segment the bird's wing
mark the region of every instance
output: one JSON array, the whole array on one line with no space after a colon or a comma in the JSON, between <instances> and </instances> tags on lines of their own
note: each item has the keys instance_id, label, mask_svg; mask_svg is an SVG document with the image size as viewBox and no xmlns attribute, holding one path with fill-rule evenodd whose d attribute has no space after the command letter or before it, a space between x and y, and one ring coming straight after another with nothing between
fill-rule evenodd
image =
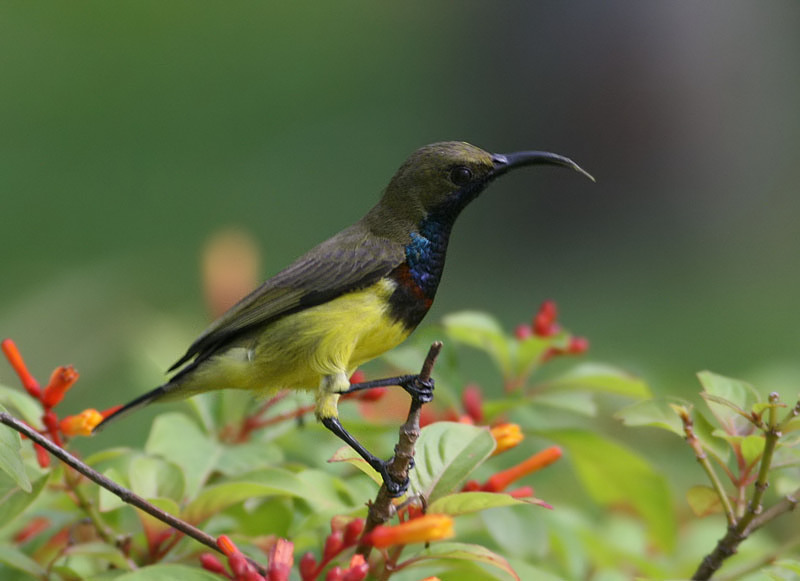
<instances>
[{"instance_id":1,"label":"bird's wing","mask_svg":"<svg viewBox=\"0 0 800 581\"><path fill-rule=\"evenodd\" d=\"M367 287L389 273L405 259L402 245L368 235L364 229L356 225L345 230L314 248L268 280L240 301L207 328L170 369L175 370L196 356L196 363L208 357L245 332L291 313L326 302L352 290Z\"/></svg>"}]
</instances>

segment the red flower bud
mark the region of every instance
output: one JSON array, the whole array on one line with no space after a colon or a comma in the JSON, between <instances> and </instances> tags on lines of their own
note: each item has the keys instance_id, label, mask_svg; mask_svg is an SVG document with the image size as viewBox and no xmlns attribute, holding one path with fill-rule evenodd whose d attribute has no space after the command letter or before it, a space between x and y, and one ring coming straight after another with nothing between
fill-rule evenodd
<instances>
[{"instance_id":1,"label":"red flower bud","mask_svg":"<svg viewBox=\"0 0 800 581\"><path fill-rule=\"evenodd\" d=\"M484 417L482 395L480 388L477 384L469 384L464 389L462 393L462 405L464 410L474 422L478 424L482 423Z\"/></svg>"},{"instance_id":2,"label":"red flower bud","mask_svg":"<svg viewBox=\"0 0 800 581\"><path fill-rule=\"evenodd\" d=\"M551 300L546 300L541 305L533 320L533 334L540 337L548 337L557 333L559 328L556 322L557 316L557 310L556 303Z\"/></svg>"},{"instance_id":3,"label":"red flower bud","mask_svg":"<svg viewBox=\"0 0 800 581\"><path fill-rule=\"evenodd\" d=\"M293 561L293 552L294 548L293 543L285 539L279 538L272 547L269 554L268 577L268 581L288 581Z\"/></svg>"},{"instance_id":4,"label":"red flower bud","mask_svg":"<svg viewBox=\"0 0 800 581\"><path fill-rule=\"evenodd\" d=\"M239 551L228 556L228 562L235 577L243 576L250 568L250 566L245 556Z\"/></svg>"},{"instance_id":5,"label":"red flower bud","mask_svg":"<svg viewBox=\"0 0 800 581\"><path fill-rule=\"evenodd\" d=\"M340 567L336 566L329 570L325 578L325 581L343 581L343 573Z\"/></svg>"},{"instance_id":6,"label":"red flower bud","mask_svg":"<svg viewBox=\"0 0 800 581\"><path fill-rule=\"evenodd\" d=\"M47 451L42 447L38 444L35 443L33 444L36 455L38 464L43 468L49 467L50 463L50 457Z\"/></svg>"},{"instance_id":7,"label":"red flower bud","mask_svg":"<svg viewBox=\"0 0 800 581\"><path fill-rule=\"evenodd\" d=\"M202 553L199 558L201 563L202 568L211 572L226 575L228 574L224 566L216 556L210 553Z\"/></svg>"},{"instance_id":8,"label":"red flower bud","mask_svg":"<svg viewBox=\"0 0 800 581\"><path fill-rule=\"evenodd\" d=\"M48 384L45 388L41 399L45 408L51 408L58 404L63 398L66 393L79 377L78 372L71 366L60 366L54 370Z\"/></svg>"},{"instance_id":9,"label":"red flower bud","mask_svg":"<svg viewBox=\"0 0 800 581\"><path fill-rule=\"evenodd\" d=\"M337 530L329 534L326 540L323 552L323 560L328 561L337 555L344 547L344 537L341 531Z\"/></svg>"},{"instance_id":10,"label":"red flower bud","mask_svg":"<svg viewBox=\"0 0 800 581\"><path fill-rule=\"evenodd\" d=\"M364 581L369 570L369 565L361 554L355 554L351 559L349 567L344 573L342 581Z\"/></svg>"},{"instance_id":11,"label":"red flower bud","mask_svg":"<svg viewBox=\"0 0 800 581\"><path fill-rule=\"evenodd\" d=\"M358 400L365 402L375 402L383 398L388 391L388 387L378 387L374 388L368 389L362 391L356 392Z\"/></svg>"},{"instance_id":12,"label":"red flower bud","mask_svg":"<svg viewBox=\"0 0 800 581\"><path fill-rule=\"evenodd\" d=\"M533 330L531 326L526 324L519 324L515 329L514 333L516 338L519 340L525 340L533 335Z\"/></svg>"},{"instance_id":13,"label":"red flower bud","mask_svg":"<svg viewBox=\"0 0 800 581\"><path fill-rule=\"evenodd\" d=\"M476 480L470 480L466 482L462 488L462 492L480 491L482 487Z\"/></svg>"},{"instance_id":14,"label":"red flower bud","mask_svg":"<svg viewBox=\"0 0 800 581\"><path fill-rule=\"evenodd\" d=\"M567 352L574 355L581 354L587 351L589 347L589 342L587 338L581 337L572 337L567 348Z\"/></svg>"},{"instance_id":15,"label":"red flower bud","mask_svg":"<svg viewBox=\"0 0 800 581\"><path fill-rule=\"evenodd\" d=\"M18 544L21 544L33 538L43 531L47 529L52 525L49 519L45 517L35 517L25 526L16 533L13 537L13 541Z\"/></svg>"},{"instance_id":16,"label":"red flower bud","mask_svg":"<svg viewBox=\"0 0 800 581\"><path fill-rule=\"evenodd\" d=\"M364 528L365 524L364 520L360 518L357 518L350 521L346 526L344 532L344 546L350 546L356 543Z\"/></svg>"},{"instance_id":17,"label":"red flower bud","mask_svg":"<svg viewBox=\"0 0 800 581\"><path fill-rule=\"evenodd\" d=\"M0 347L8 360L10 364L19 377L26 391L33 397L39 399L41 395L41 389L38 383L29 372L22 357L15 344L11 339L5 339L0 343Z\"/></svg>"},{"instance_id":18,"label":"red flower bud","mask_svg":"<svg viewBox=\"0 0 800 581\"><path fill-rule=\"evenodd\" d=\"M299 565L299 570L302 581L310 581L315 578L317 571L317 563L313 553L307 551L300 560Z\"/></svg>"},{"instance_id":19,"label":"red flower bud","mask_svg":"<svg viewBox=\"0 0 800 581\"><path fill-rule=\"evenodd\" d=\"M246 571L240 578L241 581L268 581L252 567ZM277 573L274 577L270 572L269 581L289 581L288 573L281 572L279 575Z\"/></svg>"},{"instance_id":20,"label":"red flower bud","mask_svg":"<svg viewBox=\"0 0 800 581\"><path fill-rule=\"evenodd\" d=\"M350 383L353 384L362 383L366 381L366 375L363 371L359 369L354 372L350 378Z\"/></svg>"}]
</instances>

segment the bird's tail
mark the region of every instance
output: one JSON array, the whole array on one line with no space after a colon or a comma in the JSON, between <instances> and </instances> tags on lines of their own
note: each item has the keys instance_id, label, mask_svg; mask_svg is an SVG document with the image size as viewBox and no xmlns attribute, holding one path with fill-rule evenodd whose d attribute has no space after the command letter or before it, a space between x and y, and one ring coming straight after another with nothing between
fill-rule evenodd
<instances>
[{"instance_id":1,"label":"bird's tail","mask_svg":"<svg viewBox=\"0 0 800 581\"><path fill-rule=\"evenodd\" d=\"M94 434L105 428L108 423L119 418L148 404L153 401L159 399L169 391L166 389L168 384L164 384L138 397L125 405L107 417L92 430Z\"/></svg>"}]
</instances>

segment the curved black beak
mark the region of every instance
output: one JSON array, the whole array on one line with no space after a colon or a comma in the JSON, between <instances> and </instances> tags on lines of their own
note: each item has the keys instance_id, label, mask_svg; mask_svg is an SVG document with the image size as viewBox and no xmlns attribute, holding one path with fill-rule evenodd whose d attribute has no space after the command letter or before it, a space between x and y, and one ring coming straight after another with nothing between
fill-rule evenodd
<instances>
[{"instance_id":1,"label":"curved black beak","mask_svg":"<svg viewBox=\"0 0 800 581\"><path fill-rule=\"evenodd\" d=\"M493 154L492 159L494 163L494 168L491 175L493 178L503 174L512 169L530 165L553 165L565 167L572 169L582 174L595 183L595 179L590 174L569 158L554 153L539 151L522 151L506 154Z\"/></svg>"}]
</instances>

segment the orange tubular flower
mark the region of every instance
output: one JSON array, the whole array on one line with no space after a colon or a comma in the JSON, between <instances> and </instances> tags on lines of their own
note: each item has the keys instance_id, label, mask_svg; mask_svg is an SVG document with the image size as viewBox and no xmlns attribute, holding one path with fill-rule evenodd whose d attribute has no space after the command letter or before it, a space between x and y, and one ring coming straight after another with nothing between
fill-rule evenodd
<instances>
[{"instance_id":1,"label":"orange tubular flower","mask_svg":"<svg viewBox=\"0 0 800 581\"><path fill-rule=\"evenodd\" d=\"M92 436L92 430L104 419L104 415L95 409L91 408L85 410L79 414L68 416L62 419L59 425L60 431L66 436L73 436L77 435L88 436Z\"/></svg>"},{"instance_id":2,"label":"orange tubular flower","mask_svg":"<svg viewBox=\"0 0 800 581\"><path fill-rule=\"evenodd\" d=\"M501 472L495 474L489 478L483 487L483 491L496 492L500 492L504 490L512 483L525 476L548 466L560 458L562 454L561 448L557 446L553 446L535 454L519 464Z\"/></svg>"},{"instance_id":3,"label":"orange tubular flower","mask_svg":"<svg viewBox=\"0 0 800 581\"><path fill-rule=\"evenodd\" d=\"M369 534L369 541L374 547L381 548L396 545L402 545L419 542L425 542L450 538L454 535L452 516L439 514L427 514L394 526L378 526Z\"/></svg>"},{"instance_id":4,"label":"orange tubular flower","mask_svg":"<svg viewBox=\"0 0 800 581\"><path fill-rule=\"evenodd\" d=\"M45 408L51 408L58 404L72 385L76 382L80 374L70 365L68 366L60 366L56 368L52 374L48 385L45 387L42 398L42 402Z\"/></svg>"},{"instance_id":5,"label":"orange tubular flower","mask_svg":"<svg viewBox=\"0 0 800 581\"><path fill-rule=\"evenodd\" d=\"M496 447L491 456L497 455L518 445L524 438L519 425L512 423L503 423L495 426L490 429L491 434L496 442Z\"/></svg>"},{"instance_id":6,"label":"orange tubular flower","mask_svg":"<svg viewBox=\"0 0 800 581\"><path fill-rule=\"evenodd\" d=\"M216 543L225 556L230 556L234 554L239 552L239 550L230 538L226 535L220 535L217 539Z\"/></svg>"},{"instance_id":7,"label":"orange tubular flower","mask_svg":"<svg viewBox=\"0 0 800 581\"><path fill-rule=\"evenodd\" d=\"M41 390L39 384L28 371L24 361L15 344L12 339L4 339L0 345L4 354L12 367L19 377L26 391L33 397L38 399L41 394Z\"/></svg>"}]
</instances>

